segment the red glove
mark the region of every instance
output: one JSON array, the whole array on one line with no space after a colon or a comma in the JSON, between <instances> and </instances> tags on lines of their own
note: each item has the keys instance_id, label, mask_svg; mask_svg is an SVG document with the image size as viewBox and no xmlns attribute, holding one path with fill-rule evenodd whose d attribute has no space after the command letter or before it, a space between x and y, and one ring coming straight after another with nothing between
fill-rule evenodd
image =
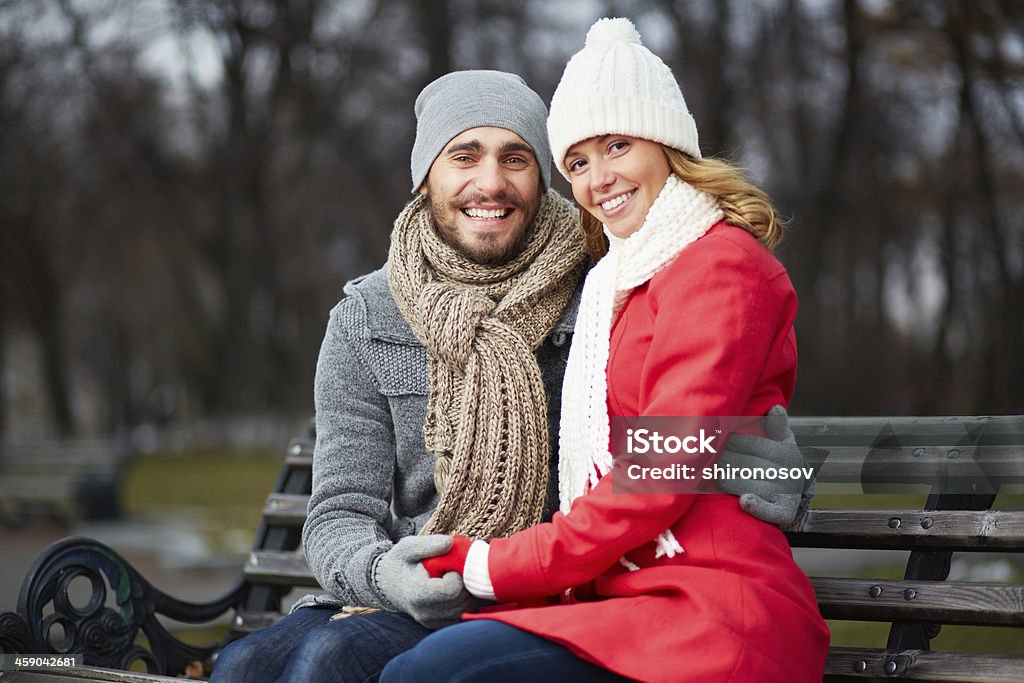
<instances>
[{"instance_id":1,"label":"red glove","mask_svg":"<svg viewBox=\"0 0 1024 683\"><path fill-rule=\"evenodd\" d=\"M472 541L468 537L461 535L453 535L452 540L452 547L446 554L424 559L422 563L431 578L442 578L447 572L454 571L462 575L465 564Z\"/></svg>"}]
</instances>

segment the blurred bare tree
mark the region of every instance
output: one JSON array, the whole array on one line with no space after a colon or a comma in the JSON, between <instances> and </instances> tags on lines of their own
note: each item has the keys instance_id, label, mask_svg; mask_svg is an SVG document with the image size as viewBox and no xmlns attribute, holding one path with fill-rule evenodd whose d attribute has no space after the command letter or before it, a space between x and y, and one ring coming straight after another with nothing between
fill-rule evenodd
<instances>
[{"instance_id":1,"label":"blurred bare tree","mask_svg":"<svg viewBox=\"0 0 1024 683\"><path fill-rule=\"evenodd\" d=\"M667 57L679 77L700 127L704 152L733 158L746 165L792 219L792 230L782 253L800 297L798 328L801 358L795 411L822 414L936 414L1020 412L1024 407L1024 235L1021 175L1024 165L1024 7L1018 3L957 0L889 2L685 2L664 0L650 3L611 3L615 9L672 28Z\"/></svg>"},{"instance_id":2,"label":"blurred bare tree","mask_svg":"<svg viewBox=\"0 0 1024 683\"><path fill-rule=\"evenodd\" d=\"M28 339L40 366L39 384L54 432L107 431L157 418L256 412L308 413L313 368L327 313L345 280L379 265L386 255L391 222L409 196L408 155L414 130L412 103L422 84L453 68L495 68L521 73L546 99L591 22L601 14L628 15L677 73L700 129L704 151L743 163L793 221L782 255L800 295L800 377L794 411L809 414L1020 412L1024 407L1024 190L1024 7L1000 0L888 1L607 0L594 3L482 0L6 0L0 2L0 363L14 364L13 341ZM15 399L0 381L0 431Z\"/></svg>"}]
</instances>

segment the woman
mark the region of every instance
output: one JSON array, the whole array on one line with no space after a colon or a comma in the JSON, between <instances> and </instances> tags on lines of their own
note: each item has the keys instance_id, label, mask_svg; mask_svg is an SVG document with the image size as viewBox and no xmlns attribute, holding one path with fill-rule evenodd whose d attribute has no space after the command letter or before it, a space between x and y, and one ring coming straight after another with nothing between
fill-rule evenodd
<instances>
[{"instance_id":1,"label":"woman","mask_svg":"<svg viewBox=\"0 0 1024 683\"><path fill-rule=\"evenodd\" d=\"M611 249L588 274L565 378L560 453L561 512L550 522L489 543L457 537L452 552L424 563L432 574L459 570L471 593L503 604L435 634L387 665L381 680L586 680L821 681L829 636L809 582L794 562L782 531L743 513L735 497L722 494L612 494L609 416L757 416L791 399L795 378L795 294L784 269L768 250L780 240L780 229L767 197L726 163L701 159L695 125L670 69L642 45L635 28L625 19L603 19L591 27L584 49L571 59L552 100L548 125L555 162L571 183L589 245L600 256L608 239Z\"/></svg>"}]
</instances>

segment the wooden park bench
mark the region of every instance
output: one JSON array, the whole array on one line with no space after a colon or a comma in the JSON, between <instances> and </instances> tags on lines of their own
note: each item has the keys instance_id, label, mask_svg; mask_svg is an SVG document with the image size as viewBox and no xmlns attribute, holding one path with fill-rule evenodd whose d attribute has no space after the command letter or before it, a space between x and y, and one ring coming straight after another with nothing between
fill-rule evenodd
<instances>
[{"instance_id":1,"label":"wooden park bench","mask_svg":"<svg viewBox=\"0 0 1024 683\"><path fill-rule=\"evenodd\" d=\"M1024 627L1024 584L1011 582L973 582L947 580L953 556L1024 552L1024 510L1000 511L991 509L1001 486L1024 482L1024 416L996 417L858 418L794 418L791 423L807 459L818 468L819 492L834 485L878 490L920 481L928 499L919 509L820 509L817 504L787 533L794 548L823 548L838 563L864 549L910 550L902 578L812 577L822 614L828 619L881 622L889 634L884 647L854 647L833 641L827 664L826 681L1024 681L1024 655L931 651L930 642L944 625ZM0 682L91 680L132 682L160 680L159 675L208 672L223 642L201 647L184 644L169 633L159 615L184 623L205 623L229 615L230 625L225 642L271 624L281 616L282 598L296 588L318 590L299 547L311 479L312 438L294 440L266 504L252 552L236 584L222 596L202 605L177 601L154 588L114 551L90 539L71 538L56 543L35 561L24 581L16 613L0 613L0 647L5 652L39 653L84 652L89 668L48 670L44 673L9 672ZM67 596L69 583L80 576L92 584L92 597L75 602ZM141 662L151 674L119 672Z\"/></svg>"},{"instance_id":2,"label":"wooden park bench","mask_svg":"<svg viewBox=\"0 0 1024 683\"><path fill-rule=\"evenodd\" d=\"M41 520L65 524L80 518L113 518L119 515L119 492L124 466L130 454L126 444L108 439L28 441L0 444L0 525L15 526Z\"/></svg>"}]
</instances>

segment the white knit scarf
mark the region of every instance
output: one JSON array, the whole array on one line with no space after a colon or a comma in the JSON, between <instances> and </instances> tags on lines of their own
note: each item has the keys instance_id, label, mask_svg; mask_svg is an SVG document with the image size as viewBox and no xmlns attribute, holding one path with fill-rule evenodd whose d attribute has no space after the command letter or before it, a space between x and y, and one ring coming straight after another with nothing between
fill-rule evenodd
<instances>
[{"instance_id":1,"label":"white knit scarf","mask_svg":"<svg viewBox=\"0 0 1024 683\"><path fill-rule=\"evenodd\" d=\"M647 213L644 224L627 239L617 238L604 228L610 242L609 253L594 266L586 277L563 385L559 441L559 490L561 512L568 513L573 500L582 495L612 469L613 457L609 451L610 427L607 405L607 370L612 322L632 290L646 282L675 258L685 247L705 234L723 215L712 196L695 188L671 174ZM656 557L673 556L683 550L668 528L658 536ZM631 569L637 567L623 558L622 563Z\"/></svg>"}]
</instances>

